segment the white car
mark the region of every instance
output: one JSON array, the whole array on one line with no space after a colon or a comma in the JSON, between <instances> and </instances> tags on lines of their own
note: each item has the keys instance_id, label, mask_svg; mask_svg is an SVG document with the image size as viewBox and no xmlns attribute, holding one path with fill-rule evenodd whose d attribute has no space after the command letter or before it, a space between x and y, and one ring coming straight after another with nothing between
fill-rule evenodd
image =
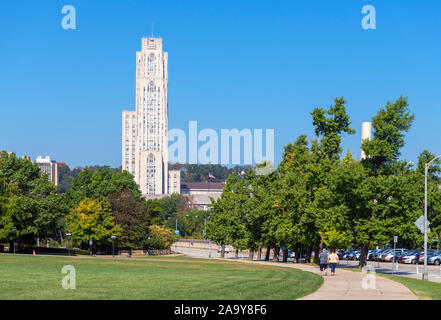
<instances>
[{"instance_id":1,"label":"white car","mask_svg":"<svg viewBox=\"0 0 441 320\"><path fill-rule=\"evenodd\" d=\"M388 262L392 262L392 260L396 255L404 253L407 250L405 249L395 249L395 251L393 250L386 255L384 259L384 261Z\"/></svg>"}]
</instances>

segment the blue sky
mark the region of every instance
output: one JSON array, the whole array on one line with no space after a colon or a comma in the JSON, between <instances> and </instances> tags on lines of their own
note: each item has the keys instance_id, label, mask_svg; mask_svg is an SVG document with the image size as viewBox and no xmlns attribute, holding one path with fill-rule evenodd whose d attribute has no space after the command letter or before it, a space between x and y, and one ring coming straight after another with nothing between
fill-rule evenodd
<instances>
[{"instance_id":1,"label":"blue sky","mask_svg":"<svg viewBox=\"0 0 441 320\"><path fill-rule=\"evenodd\" d=\"M414 161L424 148L441 155L441 133L438 128L441 118L441 103L439 97L441 85L441 1L370 0L264 1L231 0L215 1L134 1L1 1L0 9L0 148L31 156L48 155L73 167L96 164L120 166L121 142L121 110L134 110L135 92L135 52L141 48L141 37L151 35L151 26L154 21L154 34L164 39L165 50L169 52L169 128L188 129L188 120L197 120L199 129L212 128L220 132L220 128L275 128L275 160L279 162L284 146L301 134L314 135L310 113L314 107L328 107L335 97L344 96L348 102L347 109L357 133L343 139L343 149L349 148L355 157L359 157L361 121L367 121L386 103L403 95L409 98L410 107L416 118L402 151L402 157ZM67 4L75 6L77 15L77 30L61 29L61 8ZM361 8L366 4L375 5L377 30L363 30L361 26Z\"/></svg>"}]
</instances>

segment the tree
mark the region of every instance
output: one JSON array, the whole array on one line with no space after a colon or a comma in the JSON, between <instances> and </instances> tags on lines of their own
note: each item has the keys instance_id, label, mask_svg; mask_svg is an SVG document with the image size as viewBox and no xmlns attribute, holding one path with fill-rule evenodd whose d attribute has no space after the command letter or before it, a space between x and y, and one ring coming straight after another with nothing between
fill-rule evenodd
<instances>
[{"instance_id":1,"label":"tree","mask_svg":"<svg viewBox=\"0 0 441 320\"><path fill-rule=\"evenodd\" d=\"M120 239L123 232L122 228L119 225L115 224L114 218L111 211L109 202L106 200L96 200L85 198L87 199L82 200L76 208L71 210L66 219L66 223L67 231L71 233L73 242L86 247L90 239L99 245L104 245L111 242L111 236L113 235Z\"/></svg>"},{"instance_id":2,"label":"tree","mask_svg":"<svg viewBox=\"0 0 441 320\"><path fill-rule=\"evenodd\" d=\"M313 118L313 125L316 127L315 132L318 137L323 136L321 140L321 146L324 153L331 160L337 158L341 150L340 146L341 140L341 135L345 132L351 135L355 133L355 130L351 129L350 126L349 116L347 115L345 106L346 102L343 97L334 99L335 105L331 105L327 111L321 108L315 108L311 114ZM325 116L329 114L329 117Z\"/></svg>"},{"instance_id":3,"label":"tree","mask_svg":"<svg viewBox=\"0 0 441 320\"><path fill-rule=\"evenodd\" d=\"M72 188L68 191L68 195L74 205L78 204L83 199L88 198L103 199L113 192L120 192L124 189L127 189L131 191L135 197L140 197L141 193L138 186L134 180L133 176L128 171L121 171L117 173L113 169L100 167L97 171L85 168L73 181Z\"/></svg>"},{"instance_id":4,"label":"tree","mask_svg":"<svg viewBox=\"0 0 441 320\"><path fill-rule=\"evenodd\" d=\"M435 155L426 150L422 151L424 152L421 152L418 158L418 162L416 171L420 174L424 176L425 174L425 164L429 162L434 158L435 158ZM430 179L435 181L438 180L436 176L437 174L441 173L441 169L440 167L441 163L441 159L436 159L431 165L429 168L428 173Z\"/></svg>"},{"instance_id":5,"label":"tree","mask_svg":"<svg viewBox=\"0 0 441 320\"><path fill-rule=\"evenodd\" d=\"M148 229L140 230L138 233L138 237L137 242L139 247L146 249L155 249L160 250L165 249L169 249L173 243L177 241L178 237L174 233L168 229L162 226L155 225L151 225Z\"/></svg>"},{"instance_id":6,"label":"tree","mask_svg":"<svg viewBox=\"0 0 441 320\"><path fill-rule=\"evenodd\" d=\"M58 223L60 217L62 217L67 210L65 198L57 194L57 189L48 179L46 175L41 176L39 166L24 158L18 158L13 154L2 152L0 155L0 181L2 186L0 188L0 241L18 242L27 246L32 245L39 239L55 236L60 227Z\"/></svg>"},{"instance_id":7,"label":"tree","mask_svg":"<svg viewBox=\"0 0 441 320\"><path fill-rule=\"evenodd\" d=\"M410 128L415 117L409 111L407 99L401 96L393 103L387 102L385 107L379 110L377 114L372 118L373 132L373 136L372 140L364 140L361 147L368 157L361 162L367 167L372 170L374 175L385 173L391 173L389 169L393 168L393 164L397 161L400 154L400 150L405 144L404 138L405 134Z\"/></svg>"},{"instance_id":8,"label":"tree","mask_svg":"<svg viewBox=\"0 0 441 320\"><path fill-rule=\"evenodd\" d=\"M135 196L131 191L126 188L119 192L116 191L108 195L108 199L112 213L115 219L115 223L121 226L122 230L122 237L119 241L121 247L133 247L137 238L137 234L134 227L144 224L148 224L150 218L148 215L149 212L144 201L140 198Z\"/></svg>"},{"instance_id":9,"label":"tree","mask_svg":"<svg viewBox=\"0 0 441 320\"><path fill-rule=\"evenodd\" d=\"M183 195L174 193L175 194L165 197L160 200L161 211L162 213L161 217L163 221L166 221L168 227L175 228L176 219L182 216L185 212L189 210L189 201L188 197Z\"/></svg>"},{"instance_id":10,"label":"tree","mask_svg":"<svg viewBox=\"0 0 441 320\"><path fill-rule=\"evenodd\" d=\"M361 161L365 168L369 170L371 177L364 186L372 189L364 191L373 194L370 202L364 207L372 209L368 218L364 217L359 222L364 221L364 224L359 223L359 230L365 230L363 237L365 240L360 260L360 267L364 266L366 262L367 252L374 233L378 236L382 234L379 229L375 230L376 225L377 227L388 225L391 221L389 216L382 215L380 210L387 208L387 202L391 197L384 193L384 189L382 185L389 176L400 172L403 173L404 166L397 160L400 155L400 149L405 145L404 138L405 134L411 127L414 117L409 111L407 99L401 96L393 103L387 102L385 107L379 110L376 115L372 118L372 122L374 131L372 140L364 140L362 143L362 148L367 157Z\"/></svg>"}]
</instances>

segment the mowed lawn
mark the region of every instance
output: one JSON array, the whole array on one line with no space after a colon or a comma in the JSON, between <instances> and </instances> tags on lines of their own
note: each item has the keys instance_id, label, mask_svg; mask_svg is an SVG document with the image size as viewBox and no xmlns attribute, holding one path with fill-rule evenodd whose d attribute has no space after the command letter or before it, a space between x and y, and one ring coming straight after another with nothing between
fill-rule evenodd
<instances>
[{"instance_id":1,"label":"mowed lawn","mask_svg":"<svg viewBox=\"0 0 441 320\"><path fill-rule=\"evenodd\" d=\"M249 264L231 261L196 259L184 257L157 257L123 258L43 256L0 254L0 299L161 299L165 300L182 299L295 299L313 292L322 285L323 279L318 275L290 268ZM66 274L60 273L64 265L73 265L76 271L76 289L63 289L61 283Z\"/></svg>"}]
</instances>

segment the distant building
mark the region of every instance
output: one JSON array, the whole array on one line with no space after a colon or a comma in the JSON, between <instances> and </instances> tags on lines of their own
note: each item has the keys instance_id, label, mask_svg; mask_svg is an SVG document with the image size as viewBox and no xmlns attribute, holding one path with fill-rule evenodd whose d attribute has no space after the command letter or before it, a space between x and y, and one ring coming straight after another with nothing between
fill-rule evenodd
<instances>
[{"instance_id":1,"label":"distant building","mask_svg":"<svg viewBox=\"0 0 441 320\"><path fill-rule=\"evenodd\" d=\"M181 187L180 178L180 170L169 170L169 175L168 180L169 178L168 185L168 194L179 193L177 194L181 193L181 190L180 185Z\"/></svg>"},{"instance_id":2,"label":"distant building","mask_svg":"<svg viewBox=\"0 0 441 320\"><path fill-rule=\"evenodd\" d=\"M370 122L362 122L361 137L361 146L365 140L371 140L372 138L372 123ZM366 159L366 155L362 148L360 158L361 160Z\"/></svg>"},{"instance_id":3,"label":"distant building","mask_svg":"<svg viewBox=\"0 0 441 320\"><path fill-rule=\"evenodd\" d=\"M218 182L210 183L212 182L190 182L186 183L181 183L181 194L189 196L190 207L193 209L204 210L209 210L211 202L210 198L217 200L221 195L225 184Z\"/></svg>"},{"instance_id":4,"label":"distant building","mask_svg":"<svg viewBox=\"0 0 441 320\"><path fill-rule=\"evenodd\" d=\"M141 51L136 52L136 94L135 98L136 106L136 111L123 111L122 116L122 169L132 174L143 195L160 195L167 194L175 188L168 188L169 175L168 165L168 53L163 51L163 42L161 38L142 38Z\"/></svg>"},{"instance_id":5,"label":"distant building","mask_svg":"<svg viewBox=\"0 0 441 320\"><path fill-rule=\"evenodd\" d=\"M55 160L51 160L49 156L47 156L44 158L40 156L39 155L35 161L35 162L38 166L40 169L42 174L47 174L49 178L49 182L50 180L56 187L58 184L58 164Z\"/></svg>"}]
</instances>

